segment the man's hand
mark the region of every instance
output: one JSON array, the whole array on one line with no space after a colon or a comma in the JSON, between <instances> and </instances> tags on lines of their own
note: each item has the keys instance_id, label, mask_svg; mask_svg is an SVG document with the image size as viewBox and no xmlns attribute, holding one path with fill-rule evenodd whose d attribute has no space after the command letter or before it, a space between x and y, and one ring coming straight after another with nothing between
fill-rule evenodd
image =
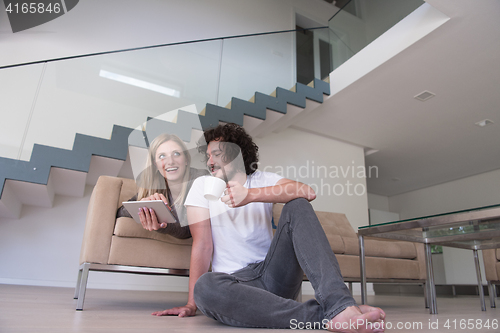
<instances>
[{"instance_id":1,"label":"man's hand","mask_svg":"<svg viewBox=\"0 0 500 333\"><path fill-rule=\"evenodd\" d=\"M243 206L250 202L248 195L248 189L243 186L238 182L234 181L230 181L227 183L227 187L224 193L225 195L220 200L227 205L232 208Z\"/></svg>"},{"instance_id":2,"label":"man's hand","mask_svg":"<svg viewBox=\"0 0 500 333\"><path fill-rule=\"evenodd\" d=\"M188 304L186 305L181 307L177 307L170 309L169 309L162 311L158 311L151 314L155 316L159 316L178 315L176 316L182 317L195 316L197 308L193 305Z\"/></svg>"},{"instance_id":3,"label":"man's hand","mask_svg":"<svg viewBox=\"0 0 500 333\"><path fill-rule=\"evenodd\" d=\"M143 207L144 208L140 208L138 214L143 228L150 231L154 230L158 230L162 228L166 228L168 224L158 222L156 214L154 210ZM148 197L141 199L141 201L162 200L167 206L171 210L170 206L168 204L168 199L162 194L156 193Z\"/></svg>"}]
</instances>

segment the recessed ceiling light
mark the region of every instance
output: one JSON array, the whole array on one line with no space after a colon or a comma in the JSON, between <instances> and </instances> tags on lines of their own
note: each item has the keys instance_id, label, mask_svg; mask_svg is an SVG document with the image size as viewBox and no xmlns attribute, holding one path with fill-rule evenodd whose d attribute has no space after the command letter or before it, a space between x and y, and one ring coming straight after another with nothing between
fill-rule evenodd
<instances>
[{"instance_id":1,"label":"recessed ceiling light","mask_svg":"<svg viewBox=\"0 0 500 333\"><path fill-rule=\"evenodd\" d=\"M488 119L487 119L480 121L474 124L481 127L485 127L486 126L494 123L494 122Z\"/></svg>"},{"instance_id":2,"label":"recessed ceiling light","mask_svg":"<svg viewBox=\"0 0 500 333\"><path fill-rule=\"evenodd\" d=\"M179 98L181 93L177 90L166 87L149 82L111 72L101 69L99 75L99 76L116 81L134 86L163 94L170 96Z\"/></svg>"},{"instance_id":3,"label":"recessed ceiling light","mask_svg":"<svg viewBox=\"0 0 500 333\"><path fill-rule=\"evenodd\" d=\"M413 97L416 99L422 101L426 101L435 96L435 94L429 91L424 91L419 94Z\"/></svg>"}]
</instances>

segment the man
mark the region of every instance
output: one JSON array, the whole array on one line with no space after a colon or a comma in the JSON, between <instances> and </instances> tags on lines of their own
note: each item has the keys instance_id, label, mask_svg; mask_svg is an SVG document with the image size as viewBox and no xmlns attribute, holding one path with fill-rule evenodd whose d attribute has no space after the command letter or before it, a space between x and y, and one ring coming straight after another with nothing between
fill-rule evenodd
<instances>
[{"instance_id":1,"label":"man","mask_svg":"<svg viewBox=\"0 0 500 333\"><path fill-rule=\"evenodd\" d=\"M357 306L342 278L338 264L322 228L309 202L315 199L315 193L309 186L274 174L257 170L258 148L241 126L229 123L204 132L204 138L208 145L200 148L206 151L207 165L212 175L227 180L227 188L219 201L208 201L203 195L204 177L196 179L185 201L193 242L190 270L188 305L154 313L154 315L167 315L194 316L197 308L209 317L231 326L279 328L311 327L343 332L383 332L384 312L380 309L367 306ZM315 291L316 298L303 303L294 301L299 292L305 271ZM285 203L276 232L273 238L271 224L273 203ZM212 261L212 272L207 272Z\"/></svg>"}]
</instances>

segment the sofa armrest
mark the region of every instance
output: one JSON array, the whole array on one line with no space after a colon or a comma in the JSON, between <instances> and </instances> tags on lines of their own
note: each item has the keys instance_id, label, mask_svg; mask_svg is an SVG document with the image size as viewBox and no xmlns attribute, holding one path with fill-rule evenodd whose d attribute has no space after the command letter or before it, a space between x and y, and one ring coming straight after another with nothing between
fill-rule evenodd
<instances>
[{"instance_id":1,"label":"sofa armrest","mask_svg":"<svg viewBox=\"0 0 500 333\"><path fill-rule=\"evenodd\" d=\"M418 280L426 280L427 278L426 266L425 255L424 244L415 242L404 241L388 239L380 238L369 236L365 236L365 253L367 253L367 256L370 256L370 252L374 252L367 248L370 244L370 240L374 241L385 242L391 242L400 243L402 242L413 245L415 250L416 256L413 260L417 262L418 266ZM393 258L398 258L398 256L394 256ZM404 258L403 256L399 258ZM380 247L380 243L378 246Z\"/></svg>"},{"instance_id":2,"label":"sofa armrest","mask_svg":"<svg viewBox=\"0 0 500 333\"><path fill-rule=\"evenodd\" d=\"M426 264L425 255L425 251L424 244L420 243L414 243L415 246L417 251L417 260L419 264L419 278L422 280L426 280L427 278Z\"/></svg>"},{"instance_id":3,"label":"sofa armrest","mask_svg":"<svg viewBox=\"0 0 500 333\"><path fill-rule=\"evenodd\" d=\"M496 256L496 249L490 249L486 250L483 250L482 253L485 270L486 280L489 281L499 281L500 279L500 278L497 273L496 266L499 261Z\"/></svg>"},{"instance_id":4,"label":"sofa armrest","mask_svg":"<svg viewBox=\"0 0 500 333\"><path fill-rule=\"evenodd\" d=\"M116 213L120 196L123 180L119 178L106 176L101 176L98 180L93 190L88 207L85 227L80 256L80 264L85 262L107 264L110 250L111 242L116 220Z\"/></svg>"}]
</instances>

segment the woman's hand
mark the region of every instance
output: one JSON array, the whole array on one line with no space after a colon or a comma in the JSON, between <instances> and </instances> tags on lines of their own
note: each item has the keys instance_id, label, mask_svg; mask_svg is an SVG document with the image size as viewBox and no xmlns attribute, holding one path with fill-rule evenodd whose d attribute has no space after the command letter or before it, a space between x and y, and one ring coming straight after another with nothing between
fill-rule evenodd
<instances>
[{"instance_id":1,"label":"woman's hand","mask_svg":"<svg viewBox=\"0 0 500 333\"><path fill-rule=\"evenodd\" d=\"M161 200L170 208L168 205L168 201L166 197L163 194L159 193L154 193L154 194L148 197L141 199L141 201Z\"/></svg>"},{"instance_id":2,"label":"woman's hand","mask_svg":"<svg viewBox=\"0 0 500 333\"><path fill-rule=\"evenodd\" d=\"M159 223L155 212L153 209L149 209L145 207L140 208L138 213L140 218L141 224L143 228L150 231L154 230L158 230L162 228L166 228L168 224L164 223ZM170 206L168 204L168 199L162 194L156 193L148 197L141 199L141 201L162 200L167 206L171 210Z\"/></svg>"},{"instance_id":3,"label":"woman's hand","mask_svg":"<svg viewBox=\"0 0 500 333\"><path fill-rule=\"evenodd\" d=\"M248 189L239 183L235 181L230 181L227 183L227 187L224 192L225 195L220 200L227 205L232 208L243 206L250 202L248 195Z\"/></svg>"}]
</instances>

